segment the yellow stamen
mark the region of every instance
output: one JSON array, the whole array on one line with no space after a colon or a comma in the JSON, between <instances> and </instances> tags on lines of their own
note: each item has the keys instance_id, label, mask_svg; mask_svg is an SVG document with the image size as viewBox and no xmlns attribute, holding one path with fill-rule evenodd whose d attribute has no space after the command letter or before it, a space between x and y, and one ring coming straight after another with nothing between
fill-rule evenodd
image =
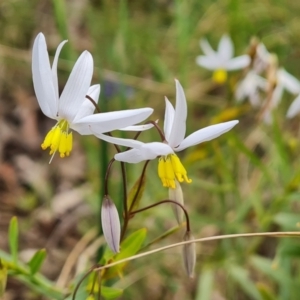
<instances>
[{"instance_id":1,"label":"yellow stamen","mask_svg":"<svg viewBox=\"0 0 300 300\"><path fill-rule=\"evenodd\" d=\"M72 132L69 132L69 125L67 121L65 120L60 120L48 133L45 138L44 142L41 145L42 149L45 150L49 147L50 147L50 155L54 155L57 150L60 154L60 157L70 156L69 155L72 150Z\"/></svg>"},{"instance_id":2,"label":"yellow stamen","mask_svg":"<svg viewBox=\"0 0 300 300\"><path fill-rule=\"evenodd\" d=\"M173 154L169 154L169 155L162 157L159 159L158 168L158 174L161 180L164 187L175 189L176 186L175 181L176 180L180 182L184 181L188 183L192 183L192 180L188 178L187 173L185 169L177 155Z\"/></svg>"},{"instance_id":3,"label":"yellow stamen","mask_svg":"<svg viewBox=\"0 0 300 300\"><path fill-rule=\"evenodd\" d=\"M223 69L218 69L213 72L213 81L219 84L224 84L226 82L227 78L227 71Z\"/></svg>"}]
</instances>

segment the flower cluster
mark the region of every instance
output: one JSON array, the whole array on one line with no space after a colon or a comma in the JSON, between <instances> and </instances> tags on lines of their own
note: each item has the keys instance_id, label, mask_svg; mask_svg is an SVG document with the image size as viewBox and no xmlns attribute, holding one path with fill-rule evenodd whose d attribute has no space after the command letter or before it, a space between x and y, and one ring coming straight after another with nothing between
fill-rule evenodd
<instances>
[{"instance_id":1,"label":"flower cluster","mask_svg":"<svg viewBox=\"0 0 300 300\"><path fill-rule=\"evenodd\" d=\"M261 109L261 116L266 123L272 123L272 110L277 107L281 100L285 90L294 95L298 95L288 110L287 115L288 118L294 117L300 110L300 81L289 73L283 68L278 66L277 58L275 54L269 53L264 44L258 42L255 38L251 42L248 55L242 55L233 59L233 43L228 35L224 35L219 42L218 50L215 52L205 38L200 40L200 46L205 56L198 56L196 60L197 64L209 70L213 70L213 80L220 84L224 83L227 79L227 71L244 69L243 77L236 86L235 91L235 97L237 102L241 102L248 98L253 107Z\"/></svg>"},{"instance_id":2,"label":"flower cluster","mask_svg":"<svg viewBox=\"0 0 300 300\"><path fill-rule=\"evenodd\" d=\"M44 34L40 33L35 39L32 54L32 63L33 83L37 99L43 113L48 117L55 120L56 124L50 129L41 145L43 150L50 149L51 161L57 151L61 158L71 155L73 139L73 130L83 135L91 135L115 145L127 146L129 148L123 152L116 146L118 152L112 161L119 161L123 163L138 163L144 161L158 160L158 174L163 186L169 189L169 199L154 204L172 203L177 221L182 222L184 212L186 218L187 228L184 240L193 240L187 213L184 204L184 200L181 183L191 183L192 179L187 175L187 171L177 154L187 148L216 138L230 130L237 124L237 120L211 125L186 136L187 103L184 91L179 81L175 79L176 91L176 101L175 109L169 100L165 97L165 114L163 130L160 129L158 122L151 121L143 125L136 125L150 116L153 111L152 107L110 112L101 112L98 106L98 100L100 93L100 84L91 85L93 73L93 59L89 51L84 51L75 63L68 80L60 95L59 91L57 69L59 55L66 41L59 44L52 65L50 63ZM124 236L128 221L138 212L152 207L150 207L134 211L134 205L128 207L126 197L124 201L124 225L122 229L118 211L113 201L109 195L106 182L101 214L103 233L110 249L115 253L120 252L120 242ZM225 35L220 44L219 53L212 51L206 41L201 42L209 58L200 57L198 62L216 69L215 79L220 82L224 75L225 71L243 67L249 60L246 55L232 60L232 47L229 38ZM126 139L115 137L110 132L114 130L145 131L152 128L157 129L161 137L161 141L154 141L146 143L135 139ZM188 274L192 277L195 260L194 244L184 246L183 252L184 264ZM213 64L213 57L219 59L220 64ZM107 170L107 179L109 174L110 164Z\"/></svg>"}]
</instances>

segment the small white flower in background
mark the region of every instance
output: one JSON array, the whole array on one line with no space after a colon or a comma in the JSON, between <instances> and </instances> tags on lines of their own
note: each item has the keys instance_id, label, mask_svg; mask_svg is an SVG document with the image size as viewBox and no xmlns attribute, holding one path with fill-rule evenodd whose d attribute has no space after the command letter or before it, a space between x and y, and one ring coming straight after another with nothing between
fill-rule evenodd
<instances>
[{"instance_id":1,"label":"small white flower in background","mask_svg":"<svg viewBox=\"0 0 300 300\"><path fill-rule=\"evenodd\" d=\"M278 106L282 98L284 90L286 90L290 93L295 95L300 93L300 81L292 75L287 72L284 68L281 68L277 70L276 75L276 85L274 89L264 114L264 120L267 124L272 122L272 117L271 113L274 108ZM294 108L290 108L291 112L287 112L290 117L291 115L292 117ZM296 104L294 104L295 108ZM296 99L297 100L298 96Z\"/></svg>"},{"instance_id":2,"label":"small white flower in background","mask_svg":"<svg viewBox=\"0 0 300 300\"><path fill-rule=\"evenodd\" d=\"M258 75L252 70L250 70L245 77L238 84L235 93L235 95L237 102L241 102L247 98L248 98L250 102L253 107L257 107L261 105L260 96L260 90L261 90L265 91L267 87L267 80Z\"/></svg>"},{"instance_id":3,"label":"small white flower in background","mask_svg":"<svg viewBox=\"0 0 300 300\"><path fill-rule=\"evenodd\" d=\"M217 51L214 51L206 39L200 39L200 46L202 50L205 55L201 55L196 58L197 64L209 70L214 71L213 76L214 81L220 84L224 83L227 79L227 71L231 71L240 69L244 68L248 66L250 62L250 58L248 55L244 55L233 58L234 52L233 45L232 41L228 35L223 35L219 43Z\"/></svg>"},{"instance_id":4,"label":"small white flower in background","mask_svg":"<svg viewBox=\"0 0 300 300\"><path fill-rule=\"evenodd\" d=\"M68 156L72 149L72 129L83 135L89 135L93 132L102 133L132 125L146 119L154 110L150 108L146 108L94 114L95 107L91 101L86 98L87 94L97 103L100 92L100 85L96 85L90 86L93 73L93 59L91 55L88 51L84 51L80 56L76 62L63 91L59 97L57 70L58 57L63 46L67 41L60 43L56 51L51 69L45 38L43 34L39 33L34 42L32 56L32 62L33 84L38 102L43 113L48 117L57 121L56 125L50 130L41 146L44 150L50 147L50 155L54 155L58 151L61 157ZM128 130L133 130L132 126ZM142 129L148 129L143 127Z\"/></svg>"},{"instance_id":5,"label":"small white flower in background","mask_svg":"<svg viewBox=\"0 0 300 300\"><path fill-rule=\"evenodd\" d=\"M129 147L133 149L115 155L115 160L131 163L137 163L142 161L155 159L160 155L158 166L158 174L162 182L164 187L176 189L176 181L190 183L191 179L188 178L186 170L178 157L175 153L203 142L209 141L225 133L234 127L238 122L237 120L209 126L199 130L191 134L185 138L187 113L187 103L183 89L178 80L175 80L176 84L176 104L175 109L167 98L165 99L166 105L164 128L165 142L155 142L145 143L135 140L116 138L100 134L95 134L100 138L109 142Z\"/></svg>"},{"instance_id":6,"label":"small white flower in background","mask_svg":"<svg viewBox=\"0 0 300 300\"><path fill-rule=\"evenodd\" d=\"M263 43L259 43L256 48L255 56L254 59L253 64L253 68L255 71L255 72L259 74L266 70L270 64L272 59L270 54Z\"/></svg>"}]
</instances>

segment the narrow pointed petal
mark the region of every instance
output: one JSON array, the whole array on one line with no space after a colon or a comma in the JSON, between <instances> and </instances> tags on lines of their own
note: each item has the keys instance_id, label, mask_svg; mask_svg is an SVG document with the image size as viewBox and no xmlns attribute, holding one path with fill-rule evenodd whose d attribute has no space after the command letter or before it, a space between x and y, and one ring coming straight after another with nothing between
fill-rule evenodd
<instances>
[{"instance_id":1,"label":"narrow pointed petal","mask_svg":"<svg viewBox=\"0 0 300 300\"><path fill-rule=\"evenodd\" d=\"M81 134L91 134L91 128L94 133L103 133L107 132L135 124L143 121L150 116L154 109L148 108L139 108L141 109L136 109L120 111L101 113L96 114L85 117L79 120L74 124L72 124L72 128L77 131Z\"/></svg>"},{"instance_id":2,"label":"narrow pointed petal","mask_svg":"<svg viewBox=\"0 0 300 300\"><path fill-rule=\"evenodd\" d=\"M281 101L283 95L284 89L285 88L281 85L277 85L274 90L270 101L269 108L271 110L276 107L278 106Z\"/></svg>"},{"instance_id":3,"label":"narrow pointed petal","mask_svg":"<svg viewBox=\"0 0 300 300\"><path fill-rule=\"evenodd\" d=\"M226 70L230 71L235 70L242 69L246 67L250 64L250 57L247 55L243 55L235 58L230 59L226 64Z\"/></svg>"},{"instance_id":4,"label":"narrow pointed petal","mask_svg":"<svg viewBox=\"0 0 300 300\"><path fill-rule=\"evenodd\" d=\"M209 56L205 56L199 55L201 56L197 56L196 61L196 63L200 66L212 71L217 69L219 68L223 68L223 64L220 61L219 57L215 56L216 57Z\"/></svg>"},{"instance_id":5,"label":"narrow pointed petal","mask_svg":"<svg viewBox=\"0 0 300 300\"><path fill-rule=\"evenodd\" d=\"M200 46L203 52L206 56L211 56L216 55L216 52L214 51L209 43L206 38L200 40Z\"/></svg>"},{"instance_id":6,"label":"narrow pointed petal","mask_svg":"<svg viewBox=\"0 0 300 300\"><path fill-rule=\"evenodd\" d=\"M169 140L172 127L174 119L175 112L174 108L168 99L165 97L166 108L165 109L164 129L164 132L166 140Z\"/></svg>"},{"instance_id":7,"label":"narrow pointed petal","mask_svg":"<svg viewBox=\"0 0 300 300\"><path fill-rule=\"evenodd\" d=\"M300 111L300 95L298 95L295 100L294 100L289 108L286 116L288 117L286 118L292 118L297 115Z\"/></svg>"},{"instance_id":8,"label":"narrow pointed petal","mask_svg":"<svg viewBox=\"0 0 300 300\"><path fill-rule=\"evenodd\" d=\"M105 239L109 247L114 253L118 253L119 252L120 242L120 232L121 234L120 225L120 221L117 209L110 197L106 195L103 200L102 205L101 212L101 216L102 228Z\"/></svg>"},{"instance_id":9,"label":"narrow pointed petal","mask_svg":"<svg viewBox=\"0 0 300 300\"><path fill-rule=\"evenodd\" d=\"M183 257L183 261L184 265L187 275L191 278L193 278L194 274L194 270L196 262L196 247L195 243L191 243L183 245L183 253L182 251ZM183 241L192 241L195 239L194 238L191 233L187 231L183 239L185 240Z\"/></svg>"},{"instance_id":10,"label":"narrow pointed petal","mask_svg":"<svg viewBox=\"0 0 300 300\"><path fill-rule=\"evenodd\" d=\"M127 139L114 137L102 134L98 133L100 134L95 133L95 136L101 139L110 143L122 146L133 148L139 148L143 146L145 144L141 142L133 139Z\"/></svg>"},{"instance_id":11,"label":"narrow pointed petal","mask_svg":"<svg viewBox=\"0 0 300 300\"><path fill-rule=\"evenodd\" d=\"M232 129L235 125L239 123L239 121L235 120L231 121L214 125L209 126L205 128L199 130L193 133L183 140L183 141L178 147L173 150L178 151L180 151L185 149L191 146L196 145L203 142L209 141L220 136L221 135Z\"/></svg>"},{"instance_id":12,"label":"narrow pointed petal","mask_svg":"<svg viewBox=\"0 0 300 300\"><path fill-rule=\"evenodd\" d=\"M218 54L225 62L233 57L233 44L231 38L226 34L224 35L223 35L219 43L218 48Z\"/></svg>"},{"instance_id":13,"label":"narrow pointed petal","mask_svg":"<svg viewBox=\"0 0 300 300\"><path fill-rule=\"evenodd\" d=\"M52 78L52 76L45 38L43 34L39 33L34 42L32 54L32 66L33 82L34 88L39 105L43 113L50 118L55 119L57 114L57 110L58 98L57 100Z\"/></svg>"},{"instance_id":14,"label":"narrow pointed petal","mask_svg":"<svg viewBox=\"0 0 300 300\"><path fill-rule=\"evenodd\" d=\"M82 104L89 89L93 73L93 59L91 55L88 51L84 51L80 56L76 62L71 73L63 91L60 98L59 109L59 116L70 121L73 121Z\"/></svg>"},{"instance_id":15,"label":"narrow pointed petal","mask_svg":"<svg viewBox=\"0 0 300 300\"><path fill-rule=\"evenodd\" d=\"M291 93L296 94L300 93L300 84L299 80L285 70L284 69L280 69L278 72L278 80L280 85L281 85Z\"/></svg>"},{"instance_id":16,"label":"narrow pointed petal","mask_svg":"<svg viewBox=\"0 0 300 300\"><path fill-rule=\"evenodd\" d=\"M140 147L137 149L133 149L120 153L116 154L115 157L116 160L131 163L138 163L142 161L155 159L158 156L168 155L169 154L174 153L170 146L166 144L157 142L152 142L154 143L145 143Z\"/></svg>"},{"instance_id":17,"label":"narrow pointed petal","mask_svg":"<svg viewBox=\"0 0 300 300\"><path fill-rule=\"evenodd\" d=\"M55 91L56 97L58 100L59 98L58 82L57 71L57 67L59 55L61 51L62 48L67 41L68 40L65 40L58 45L53 62L52 67L52 71L51 69L52 74L52 78Z\"/></svg>"},{"instance_id":18,"label":"narrow pointed petal","mask_svg":"<svg viewBox=\"0 0 300 300\"><path fill-rule=\"evenodd\" d=\"M184 199L182 189L180 184L176 179L175 181L175 189L171 188L169 188L169 199L177 202L182 205L184 205ZM183 219L183 212L182 208L178 205L174 204L172 204L172 208L176 218L178 224L182 223Z\"/></svg>"},{"instance_id":19,"label":"narrow pointed petal","mask_svg":"<svg viewBox=\"0 0 300 300\"><path fill-rule=\"evenodd\" d=\"M85 98L85 99L77 113L73 121L74 122L76 123L79 120L85 117L93 114L95 110L95 106L89 99ZM98 84L99 85L94 85L90 87L87 93L87 95L93 99L96 104L97 104L100 93L100 85Z\"/></svg>"},{"instance_id":20,"label":"narrow pointed petal","mask_svg":"<svg viewBox=\"0 0 300 300\"><path fill-rule=\"evenodd\" d=\"M183 89L178 80L175 80L176 84L176 100L175 113L173 123L168 142L171 147L173 148L177 146L181 143L184 138L186 130L187 107L187 105L185 95Z\"/></svg>"},{"instance_id":21,"label":"narrow pointed petal","mask_svg":"<svg viewBox=\"0 0 300 300\"><path fill-rule=\"evenodd\" d=\"M123 128L119 128L118 130L125 131L145 131L154 127L154 125L150 123L151 124L138 125L128 126Z\"/></svg>"}]
</instances>

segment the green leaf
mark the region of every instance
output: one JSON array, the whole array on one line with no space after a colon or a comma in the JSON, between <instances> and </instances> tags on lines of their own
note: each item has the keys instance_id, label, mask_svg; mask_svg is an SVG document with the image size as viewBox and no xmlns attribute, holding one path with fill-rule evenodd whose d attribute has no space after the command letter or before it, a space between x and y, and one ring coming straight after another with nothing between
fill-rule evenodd
<instances>
[{"instance_id":1,"label":"green leaf","mask_svg":"<svg viewBox=\"0 0 300 300\"><path fill-rule=\"evenodd\" d=\"M212 269L210 268L204 268L198 281L197 293L195 299L198 300L202 300L211 299L212 292L214 283L215 282L214 278L214 274Z\"/></svg>"},{"instance_id":2,"label":"green leaf","mask_svg":"<svg viewBox=\"0 0 300 300\"><path fill-rule=\"evenodd\" d=\"M240 286L245 293L252 299L261 300L262 298L256 287L253 283L249 278L247 270L236 265L231 265L227 268L230 275Z\"/></svg>"},{"instance_id":3,"label":"green leaf","mask_svg":"<svg viewBox=\"0 0 300 300\"><path fill-rule=\"evenodd\" d=\"M300 216L299 214L287 213L282 212L277 214L274 217L274 222L283 227L284 229L289 230L295 230L298 228L298 224L300 221Z\"/></svg>"},{"instance_id":4,"label":"green leaf","mask_svg":"<svg viewBox=\"0 0 300 300\"><path fill-rule=\"evenodd\" d=\"M138 209L141 199L145 189L146 178L146 174L142 177L143 178L139 177L133 186L130 190L128 194L127 201L128 209L130 209L130 211L133 211Z\"/></svg>"},{"instance_id":5,"label":"green leaf","mask_svg":"<svg viewBox=\"0 0 300 300\"><path fill-rule=\"evenodd\" d=\"M10 250L12 257L14 263L17 263L18 253L18 222L17 217L13 216L10 222L9 229L9 244Z\"/></svg>"},{"instance_id":6,"label":"green leaf","mask_svg":"<svg viewBox=\"0 0 300 300\"><path fill-rule=\"evenodd\" d=\"M121 289L111 287L101 286L101 295L106 299L114 299L119 297L123 294L123 290Z\"/></svg>"},{"instance_id":7,"label":"green leaf","mask_svg":"<svg viewBox=\"0 0 300 300\"><path fill-rule=\"evenodd\" d=\"M251 263L259 270L274 280L278 283L286 286L290 286L291 284L291 280L289 274L288 274L283 270L275 267L271 260L269 259L257 256L253 256L251 259Z\"/></svg>"},{"instance_id":8,"label":"green leaf","mask_svg":"<svg viewBox=\"0 0 300 300\"><path fill-rule=\"evenodd\" d=\"M78 292L79 292L84 289L87 293L88 294L93 295L97 295L99 290L99 283L96 281L95 283L95 276L99 275L95 273L89 277L89 281L87 285L82 284ZM105 286L101 285L101 295L106 299L114 299L119 297L123 294L123 290L118 288L110 287ZM87 298L82 296L82 299L88 299ZM93 299L98 299L96 298L92 297L90 298ZM78 299L81 299L79 296ZM76 294L76 298L77 300L77 296Z\"/></svg>"},{"instance_id":9,"label":"green leaf","mask_svg":"<svg viewBox=\"0 0 300 300\"><path fill-rule=\"evenodd\" d=\"M37 251L29 262L28 265L29 266L31 275L33 275L37 272L38 272L41 267L43 262L45 259L47 254L45 249L42 249Z\"/></svg>"},{"instance_id":10,"label":"green leaf","mask_svg":"<svg viewBox=\"0 0 300 300\"><path fill-rule=\"evenodd\" d=\"M142 248L142 250L145 250L152 245L159 242L164 239L168 237L182 228L186 226L186 224L185 222L172 228L166 231L161 235L157 237Z\"/></svg>"},{"instance_id":11,"label":"green leaf","mask_svg":"<svg viewBox=\"0 0 300 300\"><path fill-rule=\"evenodd\" d=\"M0 260L0 299L3 296L6 288L7 276L7 270L6 266L3 265L1 259Z\"/></svg>"},{"instance_id":12,"label":"green leaf","mask_svg":"<svg viewBox=\"0 0 300 300\"><path fill-rule=\"evenodd\" d=\"M258 289L263 300L274 300L278 299L270 289L271 288L266 285L262 283L259 283L256 285Z\"/></svg>"},{"instance_id":13,"label":"green leaf","mask_svg":"<svg viewBox=\"0 0 300 300\"><path fill-rule=\"evenodd\" d=\"M136 231L130 235L121 243L120 248L121 251L112 258L112 261L116 261L121 260L134 255L139 251L146 237L147 229L143 228ZM121 274L122 271L128 262L125 262L107 269L103 277L105 279L114 277L119 274Z\"/></svg>"}]
</instances>

